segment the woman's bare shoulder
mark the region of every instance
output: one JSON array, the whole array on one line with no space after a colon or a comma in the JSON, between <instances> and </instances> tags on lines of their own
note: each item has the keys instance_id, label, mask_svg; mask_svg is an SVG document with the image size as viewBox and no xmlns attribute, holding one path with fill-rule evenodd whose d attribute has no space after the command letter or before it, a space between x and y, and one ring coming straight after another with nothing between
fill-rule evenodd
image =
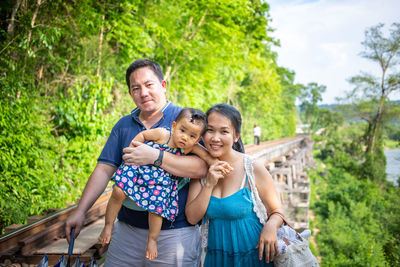
<instances>
[{"instance_id":1,"label":"woman's bare shoulder","mask_svg":"<svg viewBox=\"0 0 400 267\"><path fill-rule=\"evenodd\" d=\"M264 164L261 160L254 160L253 163L254 172L256 180L258 179L256 178L263 178L261 179L267 178L271 178L271 176L267 169L266 168Z\"/></svg>"}]
</instances>

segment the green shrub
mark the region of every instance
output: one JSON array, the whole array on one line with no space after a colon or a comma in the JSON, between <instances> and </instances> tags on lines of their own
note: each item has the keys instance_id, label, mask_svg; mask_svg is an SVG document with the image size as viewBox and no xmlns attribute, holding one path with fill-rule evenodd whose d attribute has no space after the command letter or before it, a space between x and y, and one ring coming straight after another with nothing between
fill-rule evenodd
<instances>
[{"instance_id":1,"label":"green shrub","mask_svg":"<svg viewBox=\"0 0 400 267\"><path fill-rule=\"evenodd\" d=\"M72 87L68 88L66 93L63 93L60 88L60 101L57 103L53 112L56 135L64 135L68 138L73 138L77 136L99 135L103 135L108 125L106 121L105 113L112 103L112 93L113 79L106 80L102 80L97 77L93 77L92 79L78 79Z\"/></svg>"},{"instance_id":2,"label":"green shrub","mask_svg":"<svg viewBox=\"0 0 400 267\"><path fill-rule=\"evenodd\" d=\"M69 97L62 97L58 104L56 98L47 97L45 102L44 97L39 95L22 93L19 98L4 98L0 100L0 177L1 181L0 194L0 234L4 227L13 223L25 223L28 216L40 214L44 211L51 208L63 208L67 203L76 202L76 198L80 196L86 182L95 164L115 117L114 112L105 117L106 110L110 107L112 98L111 92L112 80L104 82L94 78L94 82L77 82L75 87L69 90ZM48 108L53 102L57 108L55 112ZM29 92L28 88L19 88L24 92Z\"/></svg>"},{"instance_id":3,"label":"green shrub","mask_svg":"<svg viewBox=\"0 0 400 267\"><path fill-rule=\"evenodd\" d=\"M0 189L1 213L0 222L1 228L11 223L23 223L28 215L37 214L50 206L55 207L63 207L68 199L68 182L59 175L60 157L58 153L60 148L51 132L51 127L43 105L32 96L23 95L10 103L9 99L1 99L0 118L1 139L0 144L0 155L1 185Z\"/></svg>"},{"instance_id":4,"label":"green shrub","mask_svg":"<svg viewBox=\"0 0 400 267\"><path fill-rule=\"evenodd\" d=\"M326 162L325 175L321 176L314 172L311 177L314 181L318 179L319 183L315 185L315 193L318 197L313 198L312 208L317 216L316 227L320 230L316 238L323 266L398 266L400 255L399 250L400 216L398 212L398 203L400 203L400 189L388 183L379 184L369 179L361 179L357 166L357 162L348 154L340 152Z\"/></svg>"}]
</instances>

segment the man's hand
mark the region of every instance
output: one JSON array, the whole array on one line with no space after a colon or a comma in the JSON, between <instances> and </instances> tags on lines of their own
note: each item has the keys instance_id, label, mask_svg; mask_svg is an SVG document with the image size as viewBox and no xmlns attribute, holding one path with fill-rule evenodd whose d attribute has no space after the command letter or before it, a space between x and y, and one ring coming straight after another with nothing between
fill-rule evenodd
<instances>
[{"instance_id":1,"label":"man's hand","mask_svg":"<svg viewBox=\"0 0 400 267\"><path fill-rule=\"evenodd\" d=\"M108 183L110 178L117 168L111 165L102 163L98 163L95 168L90 177L86 185L79 202L78 206L72 214L67 218L65 226L65 231L66 237L68 242L70 242L70 237L71 229L75 227L74 238L76 238L79 234L84 222L86 213L90 208L93 204L104 191Z\"/></svg>"},{"instance_id":2,"label":"man's hand","mask_svg":"<svg viewBox=\"0 0 400 267\"><path fill-rule=\"evenodd\" d=\"M157 159L159 154L159 150L137 141L132 141L131 146L133 147L128 147L123 149L124 154L122 157L126 164L131 165L146 165L153 164L156 159Z\"/></svg>"},{"instance_id":3,"label":"man's hand","mask_svg":"<svg viewBox=\"0 0 400 267\"><path fill-rule=\"evenodd\" d=\"M67 242L70 243L70 237L71 229L74 228L75 228L74 237L74 239L78 236L83 225L84 220L85 218L85 214L80 212L77 209L72 215L68 217L65 226L65 231Z\"/></svg>"}]
</instances>

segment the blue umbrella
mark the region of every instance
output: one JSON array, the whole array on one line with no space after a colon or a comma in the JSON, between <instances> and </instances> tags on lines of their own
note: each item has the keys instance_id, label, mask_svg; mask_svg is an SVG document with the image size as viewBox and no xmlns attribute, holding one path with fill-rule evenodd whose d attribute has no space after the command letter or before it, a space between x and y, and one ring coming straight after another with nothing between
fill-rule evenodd
<instances>
[{"instance_id":1,"label":"blue umbrella","mask_svg":"<svg viewBox=\"0 0 400 267\"><path fill-rule=\"evenodd\" d=\"M70 242L68 250L68 255L67 266L65 267L70 267L70 258L73 251L74 243L74 234L75 228L73 228L71 229L70 238Z\"/></svg>"}]
</instances>

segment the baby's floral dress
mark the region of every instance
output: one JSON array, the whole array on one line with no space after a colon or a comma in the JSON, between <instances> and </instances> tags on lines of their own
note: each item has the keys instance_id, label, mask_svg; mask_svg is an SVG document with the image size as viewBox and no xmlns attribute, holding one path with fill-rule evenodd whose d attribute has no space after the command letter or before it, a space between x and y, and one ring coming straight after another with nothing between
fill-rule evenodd
<instances>
[{"instance_id":1,"label":"baby's floral dress","mask_svg":"<svg viewBox=\"0 0 400 267\"><path fill-rule=\"evenodd\" d=\"M135 165L126 165L123 163L117 170L115 174L112 178L116 186L120 187L125 193L129 197L140 207L150 212L158 214L171 221L174 221L178 213L178 179L161 168L150 165L143 165L139 166ZM149 140L146 144L154 148L162 150L178 155L184 155L180 148L171 148L166 144L159 144Z\"/></svg>"}]
</instances>

